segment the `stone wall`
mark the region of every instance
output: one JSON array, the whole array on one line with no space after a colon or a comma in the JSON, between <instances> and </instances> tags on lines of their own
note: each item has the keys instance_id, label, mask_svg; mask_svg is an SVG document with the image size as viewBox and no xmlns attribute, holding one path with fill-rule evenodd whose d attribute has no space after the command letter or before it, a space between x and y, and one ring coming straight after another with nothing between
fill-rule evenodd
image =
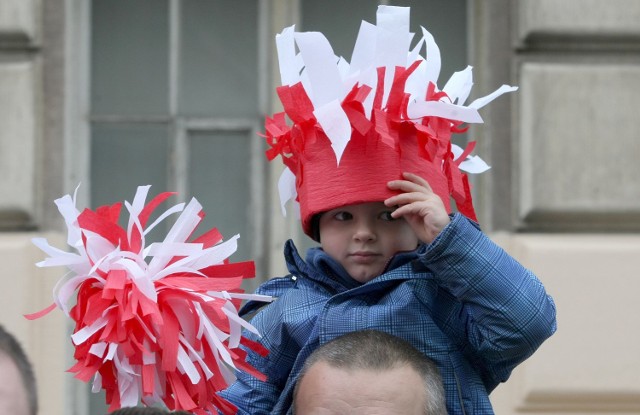
<instances>
[{"instance_id":1,"label":"stone wall","mask_svg":"<svg viewBox=\"0 0 640 415\"><path fill-rule=\"evenodd\" d=\"M0 0L0 126L0 249L0 322L19 339L32 362L36 375L41 415L71 413L71 375L64 372L71 364L67 320L58 310L32 323L22 316L38 311L52 303L53 286L65 270L49 270L37 269L34 264L43 259L42 253L31 243L31 238L44 235L34 230L44 230L43 198L45 183L62 182L54 167L56 161L52 151L46 152L47 146L60 147L54 140L45 141L45 137L51 138L55 131L46 127L54 125L49 116L62 108L47 108L51 95L47 91L53 77L62 72L62 66L45 72L45 62L51 67L50 56L62 51L53 49L52 43L56 39L47 38L44 11L61 3L56 1L44 4L38 0ZM55 240L60 236L52 233L46 236ZM58 246L64 246L64 239L56 241ZM55 186L49 186L48 191L56 191Z\"/></svg>"},{"instance_id":2,"label":"stone wall","mask_svg":"<svg viewBox=\"0 0 640 415\"><path fill-rule=\"evenodd\" d=\"M488 153L494 170L477 184L484 223L489 225L495 239L541 278L558 307L558 332L531 358L515 370L510 380L491 395L498 414L573 413L623 414L640 412L640 357L636 351L640 340L640 320L635 292L640 288L640 165L636 160L640 152L636 123L640 73L640 3L628 0L601 1L589 0L474 1L474 62L479 67L481 88L492 89L505 82L521 86L508 104L499 104L484 114L486 124L475 136Z\"/></svg>"}]
</instances>

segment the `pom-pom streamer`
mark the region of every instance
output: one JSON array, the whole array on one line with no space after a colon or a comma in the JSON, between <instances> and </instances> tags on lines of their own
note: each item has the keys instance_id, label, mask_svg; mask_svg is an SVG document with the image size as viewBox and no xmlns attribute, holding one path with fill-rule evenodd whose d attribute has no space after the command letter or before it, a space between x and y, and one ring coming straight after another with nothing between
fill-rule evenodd
<instances>
[{"instance_id":1,"label":"pom-pom streamer","mask_svg":"<svg viewBox=\"0 0 640 415\"><path fill-rule=\"evenodd\" d=\"M259 378L265 377L244 361L248 350L264 355L266 351L257 344L241 337L242 328L256 333L256 329L237 315L242 300L271 301L271 297L244 293L241 287L242 280L256 276L254 262L229 263L228 257L237 250L238 234L225 241L215 228L193 239L196 228L204 216L203 208L196 199L173 206L160 214L154 223L147 225L151 215L173 193L162 193L145 205L150 186L140 186L131 201L79 212L74 197L67 195L55 201L68 229L67 240L70 252L51 246L44 238L34 238L33 243L49 256L37 266L66 266L70 272L55 285L53 305L26 317L30 319L39 318L58 307L75 322L75 328L71 337L75 348L75 364L68 370L85 382L93 381L93 391L104 389L110 411L126 406L163 404L171 410L186 410L196 414L218 413L233 414L236 408L216 394L234 380L233 370L244 370ZM148 232L175 213L179 215L162 242L147 244ZM123 205L130 216L124 229L118 222Z\"/></svg>"}]
</instances>

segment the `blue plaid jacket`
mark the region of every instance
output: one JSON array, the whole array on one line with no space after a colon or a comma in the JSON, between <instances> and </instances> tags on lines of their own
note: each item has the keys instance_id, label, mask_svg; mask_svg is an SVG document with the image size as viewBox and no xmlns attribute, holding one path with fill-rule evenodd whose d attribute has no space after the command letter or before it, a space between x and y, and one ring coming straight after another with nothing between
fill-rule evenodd
<instances>
[{"instance_id":1,"label":"blue plaid jacket","mask_svg":"<svg viewBox=\"0 0 640 415\"><path fill-rule=\"evenodd\" d=\"M285 256L291 275L267 281L257 291L277 297L276 301L258 311L251 321L263 337L246 332L247 337L260 341L271 353L265 358L250 353L247 361L268 376L267 382L262 382L244 373L238 373L237 381L220 394L240 408L238 414L290 414L293 388L305 360L317 347L347 332L363 329L375 329L387 332L407 340L436 362L442 372L449 414L493 414L488 395L499 383L507 380L514 367L526 359L556 330L555 307L540 281L482 233L474 223L457 214L431 245L421 247L413 253L397 255L386 273L362 285L350 279L342 268L319 248L310 249L306 262L301 259L291 241L285 246ZM259 304L248 303L242 311L248 313L255 312Z\"/></svg>"}]
</instances>

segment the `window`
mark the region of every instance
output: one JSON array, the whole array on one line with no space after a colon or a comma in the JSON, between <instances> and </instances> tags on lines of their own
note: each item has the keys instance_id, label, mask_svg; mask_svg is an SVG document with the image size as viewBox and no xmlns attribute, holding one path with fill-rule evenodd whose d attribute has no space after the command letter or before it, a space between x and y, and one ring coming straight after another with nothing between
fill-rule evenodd
<instances>
[{"instance_id":1,"label":"window","mask_svg":"<svg viewBox=\"0 0 640 415\"><path fill-rule=\"evenodd\" d=\"M131 199L138 185L152 184L151 195L166 191L179 191L178 199L188 201L193 195L202 203L207 214L199 230L217 227L227 239L240 232L239 248L232 260L259 259L264 197L262 140L257 136L262 121L259 106L259 26L258 0L135 0L94 0L92 12L92 36L91 149L90 170L92 207Z\"/></svg>"},{"instance_id":2,"label":"window","mask_svg":"<svg viewBox=\"0 0 640 415\"><path fill-rule=\"evenodd\" d=\"M165 191L177 191L180 195L171 202L188 201L193 195L201 202L207 215L199 227L199 232L216 226L227 239L240 232L239 249L231 258L232 262L253 259L260 270L264 265L262 239L264 234L265 186L263 141L256 134L262 127L264 109L258 86L265 76L259 67L264 64L260 44L260 0L93 0L91 15L91 33L90 202L93 207L132 199L137 186L151 184L150 197ZM90 397L91 413L105 413L104 392ZM158 236L165 234L166 230L158 230Z\"/></svg>"}]
</instances>

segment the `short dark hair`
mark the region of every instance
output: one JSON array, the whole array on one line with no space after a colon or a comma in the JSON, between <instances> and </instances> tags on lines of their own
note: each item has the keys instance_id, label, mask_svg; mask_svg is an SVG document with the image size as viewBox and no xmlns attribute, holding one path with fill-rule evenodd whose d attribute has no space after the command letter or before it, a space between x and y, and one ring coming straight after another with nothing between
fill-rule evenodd
<instances>
[{"instance_id":1,"label":"short dark hair","mask_svg":"<svg viewBox=\"0 0 640 415\"><path fill-rule=\"evenodd\" d=\"M363 370L382 371L394 369L406 365L413 369L423 379L426 395L425 415L447 415L446 402L442 379L437 365L430 359L405 340L393 335L375 330L359 330L342 335L321 346L312 353L306 361L298 378L294 391L294 406L299 384L308 371L315 363L323 362L334 368L346 370Z\"/></svg>"},{"instance_id":2,"label":"short dark hair","mask_svg":"<svg viewBox=\"0 0 640 415\"><path fill-rule=\"evenodd\" d=\"M320 243L320 219L324 212L322 212L312 216L311 221L311 236L313 240L319 243Z\"/></svg>"},{"instance_id":3,"label":"short dark hair","mask_svg":"<svg viewBox=\"0 0 640 415\"><path fill-rule=\"evenodd\" d=\"M17 339L0 325L0 354L6 355L16 366L21 376L23 385L25 389L28 402L29 410L31 415L36 415L38 411L37 389L34 371L30 361Z\"/></svg>"}]
</instances>

